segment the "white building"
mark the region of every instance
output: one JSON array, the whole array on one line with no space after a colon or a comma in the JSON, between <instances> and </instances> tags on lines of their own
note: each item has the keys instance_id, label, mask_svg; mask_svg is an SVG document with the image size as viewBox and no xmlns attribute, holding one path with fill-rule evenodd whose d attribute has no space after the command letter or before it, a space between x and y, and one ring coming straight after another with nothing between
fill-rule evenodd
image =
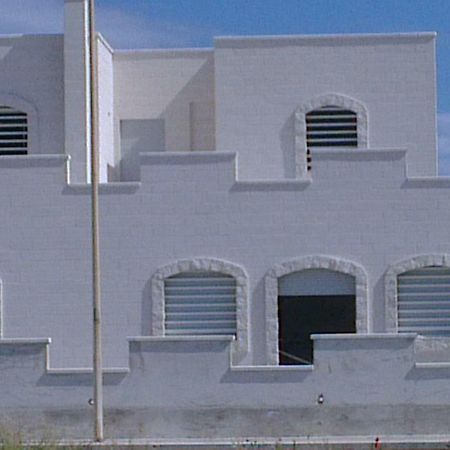
<instances>
[{"instance_id":1,"label":"white building","mask_svg":"<svg viewBox=\"0 0 450 450\"><path fill-rule=\"evenodd\" d=\"M340 436L362 440L407 435L413 440L447 439L450 362L450 180L437 177L435 42L434 33L384 35L304 36L216 38L213 49L115 51L99 36L102 295L103 301L106 423L108 436L162 439L245 439L253 436L302 438ZM43 423L68 436L85 436L89 426L91 367L91 287L90 240L88 63L83 37L86 21L86 0L65 0L66 16L64 35L5 36L0 38L0 181L1 197L0 277L2 285L0 304L0 405L4 420L19 417L31 431Z\"/></svg>"}]
</instances>

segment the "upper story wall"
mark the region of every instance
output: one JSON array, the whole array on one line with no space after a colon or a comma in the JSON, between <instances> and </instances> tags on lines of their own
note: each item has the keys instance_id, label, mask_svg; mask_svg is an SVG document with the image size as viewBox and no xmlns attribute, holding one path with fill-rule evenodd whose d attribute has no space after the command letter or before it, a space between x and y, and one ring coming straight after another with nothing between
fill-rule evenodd
<instances>
[{"instance_id":1,"label":"upper story wall","mask_svg":"<svg viewBox=\"0 0 450 450\"><path fill-rule=\"evenodd\" d=\"M29 125L29 143L28 152L32 154L41 153L64 153L64 77L63 36L55 35L15 35L0 37L0 106L10 106L28 113Z\"/></svg>"},{"instance_id":2,"label":"upper story wall","mask_svg":"<svg viewBox=\"0 0 450 450\"><path fill-rule=\"evenodd\" d=\"M148 153L141 156L141 183L111 183L100 187L102 278L105 347L104 354L105 366L121 366L127 363L126 336L151 335L155 321L155 305L161 305L160 297L155 296L151 280L160 269L179 261L213 259L229 262L242 268L248 275L248 353L246 364L267 364L269 342L276 343L273 307L274 292L265 281L269 272L281 277L277 267L290 268L290 273L301 269L296 262L308 259L323 268L323 255L333 270L358 274L351 267L361 267L367 272L364 299L367 329L376 332L386 332L385 274L396 263L423 255L441 255L440 261L449 261L450 180L443 178L406 178L405 151L395 149L331 150L313 150L314 165L312 181L259 182L236 181L237 159L235 154L214 152L182 153ZM88 186L66 186L66 157L62 155L0 158L0 191L9 193L0 197L3 231L0 237L0 279L2 294L0 311L4 338L49 336L53 339L51 358L53 367L90 366L92 297L90 271L90 190ZM355 279L358 296L362 290L359 277Z\"/></svg>"},{"instance_id":3,"label":"upper story wall","mask_svg":"<svg viewBox=\"0 0 450 450\"><path fill-rule=\"evenodd\" d=\"M240 164L240 177L244 179L271 179L295 177L294 134L294 113L297 108L324 94L341 94L355 99L368 110L368 147L379 148L395 146L408 149L408 171L410 175L436 175L435 34L427 34L303 37L222 38L216 39L215 60L216 86L216 121L217 151L238 151Z\"/></svg>"},{"instance_id":4,"label":"upper story wall","mask_svg":"<svg viewBox=\"0 0 450 450\"><path fill-rule=\"evenodd\" d=\"M160 150L174 151L211 150L215 149L214 120L214 73L213 52L209 50L144 50L140 51L114 51L115 138L117 151L122 146L122 158L128 158L127 153L131 153ZM155 129L154 133L159 135L152 140L150 129ZM131 126L133 139L126 135ZM139 134L139 127L144 129ZM133 123L129 121L142 121Z\"/></svg>"}]
</instances>

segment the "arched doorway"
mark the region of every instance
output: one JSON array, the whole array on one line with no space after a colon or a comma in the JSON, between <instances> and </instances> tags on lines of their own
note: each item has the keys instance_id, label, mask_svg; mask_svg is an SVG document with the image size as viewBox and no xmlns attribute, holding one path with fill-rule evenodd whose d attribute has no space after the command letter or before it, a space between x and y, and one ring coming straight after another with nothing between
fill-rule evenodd
<instances>
[{"instance_id":1,"label":"arched doorway","mask_svg":"<svg viewBox=\"0 0 450 450\"><path fill-rule=\"evenodd\" d=\"M279 360L281 365L313 364L313 346L310 336L314 334L327 333L356 333L356 301L355 278L351 275L326 269L315 268L287 274L278 280Z\"/></svg>"}]
</instances>

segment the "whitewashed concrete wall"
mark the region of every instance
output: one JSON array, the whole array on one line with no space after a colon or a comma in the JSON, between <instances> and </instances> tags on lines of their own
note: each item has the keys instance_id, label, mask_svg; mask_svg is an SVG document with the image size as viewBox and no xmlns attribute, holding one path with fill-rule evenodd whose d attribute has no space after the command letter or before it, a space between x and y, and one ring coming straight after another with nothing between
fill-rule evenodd
<instances>
[{"instance_id":1,"label":"whitewashed concrete wall","mask_svg":"<svg viewBox=\"0 0 450 450\"><path fill-rule=\"evenodd\" d=\"M55 35L30 35L24 36L17 35L13 36L0 36L0 104L26 109L33 121L32 128L36 130L32 135L29 150L30 154L43 153L64 153L64 72L63 49L63 36Z\"/></svg>"},{"instance_id":2,"label":"whitewashed concrete wall","mask_svg":"<svg viewBox=\"0 0 450 450\"><path fill-rule=\"evenodd\" d=\"M104 376L105 432L107 438L123 441L145 439L177 442L227 440L232 443L244 443L246 439L283 438L311 444L320 440L374 443L378 435L383 445L389 439L405 442L448 441L448 388L449 364L419 364L414 359L414 335L382 335L367 336L341 335L317 335L314 339L314 365L299 367L230 367L230 342L222 339L136 338L129 339L129 367L107 371ZM21 435L36 438L86 438L92 435L92 407L87 403L92 394L92 375L90 371L56 370L49 367L46 353L48 342L36 339L31 341L7 340L0 342L0 369L2 376L0 387L0 422L14 428L20 424Z\"/></svg>"},{"instance_id":3,"label":"whitewashed concrete wall","mask_svg":"<svg viewBox=\"0 0 450 450\"><path fill-rule=\"evenodd\" d=\"M368 285L366 326L369 331L385 331L385 302L384 275L391 265L414 256L450 253L448 226L450 222L450 180L434 178L406 178L405 151L376 149L357 151L314 151L315 167L312 181L236 182L236 154L216 152L192 153L154 153L141 156L141 183L114 183L101 186L102 286L104 310L105 363L108 367L125 365L127 358L126 336L151 335L152 325L151 278L159 268L182 259L213 258L229 261L243 268L249 276L249 352L242 364L266 364L267 360L264 277L275 265L307 256L322 255L355 263L367 272ZM0 237L0 277L3 282L4 337L52 337L51 359L54 367L86 367L91 364L90 349L91 307L89 187L65 185L65 157L36 157L0 158L0 190L9 194L0 198L3 231Z\"/></svg>"},{"instance_id":4,"label":"whitewashed concrete wall","mask_svg":"<svg viewBox=\"0 0 450 450\"><path fill-rule=\"evenodd\" d=\"M436 91L435 68L435 34L420 34L393 35L273 37L249 38L217 38L215 43L217 151L237 151L239 155L241 179L278 179L295 177L294 144L294 113L297 108L324 94L341 94L355 99L364 105L368 113L368 148L408 148L409 175L436 175Z\"/></svg>"},{"instance_id":5,"label":"whitewashed concrete wall","mask_svg":"<svg viewBox=\"0 0 450 450\"><path fill-rule=\"evenodd\" d=\"M5 234L0 247L0 277L8 294L6 299L3 295L4 337L55 336L54 362L57 366L67 364L82 367L90 364L89 359L81 354L91 349L90 326L86 321L89 317L91 308L90 241L88 234L90 212L88 196L67 195L66 178L66 155L49 156L38 155L27 157L0 157L1 187L3 192L9 191L10 195L2 195L0 199L1 208L5 208L2 217L2 229Z\"/></svg>"},{"instance_id":6,"label":"whitewashed concrete wall","mask_svg":"<svg viewBox=\"0 0 450 450\"><path fill-rule=\"evenodd\" d=\"M100 158L99 162L100 176L100 182L108 182L108 173L110 178L113 182L117 177L116 163L117 159L115 154L114 139L114 80L113 57L113 51L103 37L99 35L97 42L98 53L99 105L99 152Z\"/></svg>"},{"instance_id":7,"label":"whitewashed concrete wall","mask_svg":"<svg viewBox=\"0 0 450 450\"><path fill-rule=\"evenodd\" d=\"M165 119L165 147L167 151L183 151L196 150L195 146L199 143L199 150L214 150L214 130L210 129L214 124L214 70L212 50L144 50L140 51L114 51L114 79L116 146L120 143L120 120L143 119ZM205 109L209 112L205 120Z\"/></svg>"}]
</instances>

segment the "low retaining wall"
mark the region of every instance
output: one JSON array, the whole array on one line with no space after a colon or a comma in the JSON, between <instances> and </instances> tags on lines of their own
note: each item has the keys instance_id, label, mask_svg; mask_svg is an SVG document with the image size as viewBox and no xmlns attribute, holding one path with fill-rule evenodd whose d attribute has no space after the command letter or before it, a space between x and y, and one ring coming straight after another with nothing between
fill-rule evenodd
<instances>
[{"instance_id":1,"label":"low retaining wall","mask_svg":"<svg viewBox=\"0 0 450 450\"><path fill-rule=\"evenodd\" d=\"M198 338L138 337L129 339L129 368L106 370L104 380L105 425L106 437L113 439L231 439L242 440L256 436L270 438L345 436L371 437L397 435L435 436L447 434L450 415L448 407L450 364L434 363L416 364L414 354L415 335L380 334L376 335L314 335L314 366L233 366L230 362L230 349L234 343L228 338ZM91 434L93 408L88 404L92 393L92 371L84 369L49 369L48 354L49 340L4 340L0 342L0 406L3 423L19 426L31 437L44 432L56 437L83 438Z\"/></svg>"}]
</instances>

